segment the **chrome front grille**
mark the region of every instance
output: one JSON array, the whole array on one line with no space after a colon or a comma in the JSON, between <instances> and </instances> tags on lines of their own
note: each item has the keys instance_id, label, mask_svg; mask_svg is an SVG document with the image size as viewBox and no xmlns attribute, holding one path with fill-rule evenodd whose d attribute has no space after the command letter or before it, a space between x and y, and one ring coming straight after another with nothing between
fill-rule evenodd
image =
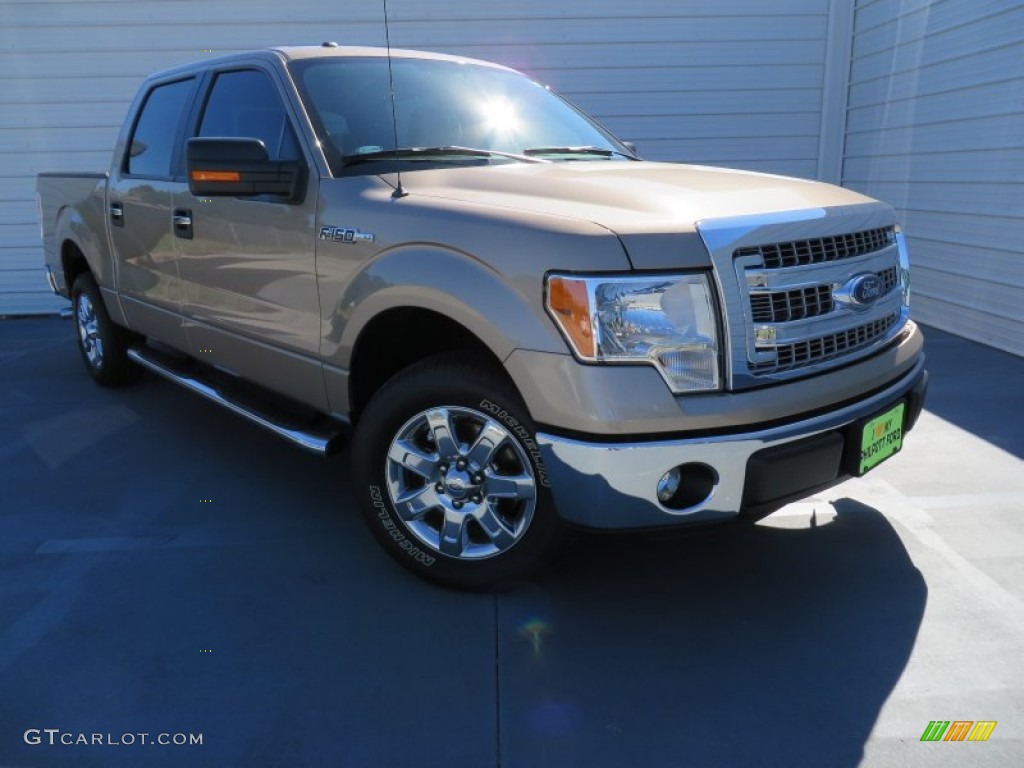
<instances>
[{"instance_id":1,"label":"chrome front grille","mask_svg":"<svg viewBox=\"0 0 1024 768\"><path fill-rule=\"evenodd\" d=\"M821 316L832 312L835 306L833 292L838 286L830 284L793 290L765 293L751 292L750 299L752 318L755 323L781 323ZM898 270L894 267L874 273L881 283L881 295L885 295L895 288L898 282Z\"/></svg>"},{"instance_id":2,"label":"chrome front grille","mask_svg":"<svg viewBox=\"0 0 1024 768\"><path fill-rule=\"evenodd\" d=\"M897 267L893 267L875 274L882 281L882 287L881 294L884 296L897 287L899 283L899 271Z\"/></svg>"},{"instance_id":3,"label":"chrome front grille","mask_svg":"<svg viewBox=\"0 0 1024 768\"><path fill-rule=\"evenodd\" d=\"M758 374L785 371L829 361L869 345L886 334L899 320L899 312L886 317L846 330L814 338L775 347L776 361L751 364L751 371Z\"/></svg>"},{"instance_id":4,"label":"chrome front grille","mask_svg":"<svg viewBox=\"0 0 1024 768\"><path fill-rule=\"evenodd\" d=\"M852 258L877 251L895 243L895 227L882 227L848 234L741 248L735 252L736 257L759 256L762 260L766 269L775 269L813 264Z\"/></svg>"},{"instance_id":5,"label":"chrome front grille","mask_svg":"<svg viewBox=\"0 0 1024 768\"><path fill-rule=\"evenodd\" d=\"M822 315L832 311L834 305L831 286L816 286L816 287L771 293L751 294L751 305L754 322L775 323L784 322Z\"/></svg>"},{"instance_id":6,"label":"chrome front grille","mask_svg":"<svg viewBox=\"0 0 1024 768\"><path fill-rule=\"evenodd\" d=\"M899 335L910 316L905 302L909 276L904 239L892 222L892 210L883 204L869 203L826 209L813 209L699 222L698 230L710 252L723 307L728 346L727 373L730 388L737 390L813 375L875 353Z\"/></svg>"}]
</instances>

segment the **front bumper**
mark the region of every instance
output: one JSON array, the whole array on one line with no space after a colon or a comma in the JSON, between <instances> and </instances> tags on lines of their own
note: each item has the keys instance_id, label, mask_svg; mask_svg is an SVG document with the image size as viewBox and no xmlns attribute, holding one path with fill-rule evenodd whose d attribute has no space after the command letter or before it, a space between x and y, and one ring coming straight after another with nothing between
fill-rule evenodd
<instances>
[{"instance_id":1,"label":"front bumper","mask_svg":"<svg viewBox=\"0 0 1024 768\"><path fill-rule=\"evenodd\" d=\"M589 528L604 529L647 528L729 520L742 512L761 514L848 477L852 425L905 399L908 405L904 433L910 430L922 408L927 388L927 376L922 355L908 373L870 397L825 414L753 432L683 439L636 442L588 442L540 432L537 438L560 516L570 523ZM708 496L684 509L669 509L658 500L656 489L659 479L672 468L684 464L704 465L712 479Z\"/></svg>"}]
</instances>

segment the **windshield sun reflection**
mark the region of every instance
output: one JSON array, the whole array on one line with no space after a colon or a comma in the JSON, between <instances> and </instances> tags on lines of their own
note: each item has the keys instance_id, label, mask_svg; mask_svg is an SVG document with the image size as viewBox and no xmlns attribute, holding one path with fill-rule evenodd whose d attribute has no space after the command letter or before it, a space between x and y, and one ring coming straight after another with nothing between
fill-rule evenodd
<instances>
[{"instance_id":1,"label":"windshield sun reflection","mask_svg":"<svg viewBox=\"0 0 1024 768\"><path fill-rule=\"evenodd\" d=\"M483 103L480 108L481 113L488 131L498 134L509 134L519 129L520 123L515 104L506 99L493 99Z\"/></svg>"}]
</instances>

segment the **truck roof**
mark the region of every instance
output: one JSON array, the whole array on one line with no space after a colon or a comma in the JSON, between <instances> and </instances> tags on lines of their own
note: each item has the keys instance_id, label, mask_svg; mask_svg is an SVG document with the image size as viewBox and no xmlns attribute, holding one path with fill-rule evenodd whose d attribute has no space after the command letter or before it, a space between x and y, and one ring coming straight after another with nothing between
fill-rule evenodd
<instances>
[{"instance_id":1,"label":"truck roof","mask_svg":"<svg viewBox=\"0 0 1024 768\"><path fill-rule=\"evenodd\" d=\"M345 46L332 43L325 43L314 46L288 46L274 47L269 50L278 51L287 58L293 60L311 58L388 56L389 49L383 47L361 46ZM448 54L417 50L397 48L390 48L390 54L394 58L413 58L471 62L495 67L504 68L499 65L486 61Z\"/></svg>"},{"instance_id":2,"label":"truck roof","mask_svg":"<svg viewBox=\"0 0 1024 768\"><path fill-rule=\"evenodd\" d=\"M326 42L319 45L270 47L221 55L195 61L151 74L146 80L161 79L167 76L204 69L224 63L230 63L241 59L264 58L270 56L287 61L315 58L370 57L384 57L389 55L389 49L384 47L362 46L347 46ZM492 62L455 55L408 49L390 48L390 55L394 58L408 58L427 59L471 63L501 69L509 68Z\"/></svg>"}]
</instances>

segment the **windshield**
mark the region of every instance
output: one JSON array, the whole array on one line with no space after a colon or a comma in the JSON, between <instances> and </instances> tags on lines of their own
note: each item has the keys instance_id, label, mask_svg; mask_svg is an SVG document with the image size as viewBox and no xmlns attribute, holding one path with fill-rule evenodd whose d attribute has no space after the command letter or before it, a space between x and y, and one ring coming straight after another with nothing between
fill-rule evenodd
<instances>
[{"instance_id":1,"label":"windshield","mask_svg":"<svg viewBox=\"0 0 1024 768\"><path fill-rule=\"evenodd\" d=\"M396 124L392 120L387 57L303 59L290 65L335 176L348 167L352 173L383 172L372 164L395 162L389 151L429 148L452 148L485 150L480 152L402 152L402 170L445 164L483 164L520 162L532 159L605 161L629 156L627 150L607 132L547 88L516 72L482 65L443 60L403 58L392 59Z\"/></svg>"}]
</instances>

